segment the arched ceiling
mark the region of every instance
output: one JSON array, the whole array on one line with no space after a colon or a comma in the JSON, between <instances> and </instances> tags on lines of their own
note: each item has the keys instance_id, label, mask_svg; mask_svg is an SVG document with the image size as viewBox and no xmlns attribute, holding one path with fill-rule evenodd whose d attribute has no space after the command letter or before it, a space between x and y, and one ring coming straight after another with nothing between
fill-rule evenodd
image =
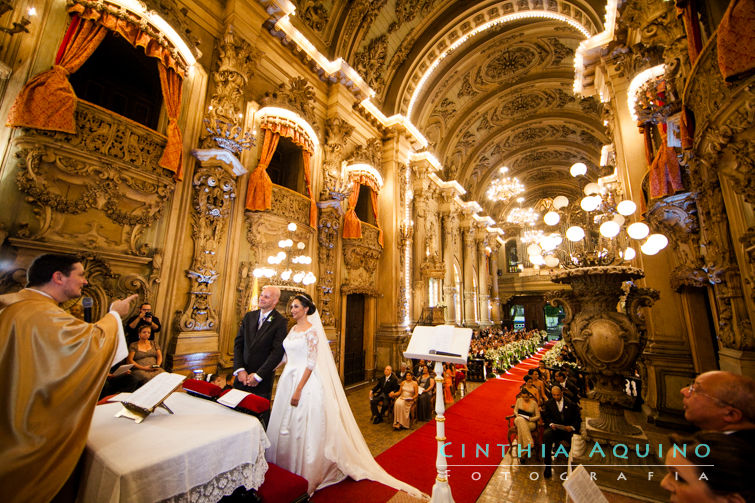
<instances>
[{"instance_id":1,"label":"arched ceiling","mask_svg":"<svg viewBox=\"0 0 755 503\"><path fill-rule=\"evenodd\" d=\"M297 0L297 18L307 27L301 30L332 59L342 57L377 92L374 100L386 114L404 113L427 138L430 150L444 166L444 179L456 179L468 192L467 198L478 201L489 215L501 223L515 202L495 203L484 197L488 187L503 165L526 186L524 205L533 205L540 199L563 194L572 199L579 196L580 186L567 170L576 161L587 163L589 178L596 179L601 146L607 142L598 105L593 99L581 99L573 95L574 52L582 40L603 30L604 0L517 0L472 2L461 0Z\"/></svg>"}]
</instances>

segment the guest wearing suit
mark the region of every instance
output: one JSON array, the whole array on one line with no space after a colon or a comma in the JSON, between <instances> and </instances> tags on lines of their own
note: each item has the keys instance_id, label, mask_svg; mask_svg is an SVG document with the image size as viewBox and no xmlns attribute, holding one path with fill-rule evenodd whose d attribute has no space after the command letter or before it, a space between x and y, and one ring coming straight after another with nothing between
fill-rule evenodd
<instances>
[{"instance_id":1,"label":"guest wearing suit","mask_svg":"<svg viewBox=\"0 0 755 503\"><path fill-rule=\"evenodd\" d=\"M562 370L558 370L555 375L555 382L552 384L561 387L566 397L567 398L575 403L579 398L579 391L578 386L573 378L569 378L566 372Z\"/></svg>"},{"instance_id":2,"label":"guest wearing suit","mask_svg":"<svg viewBox=\"0 0 755 503\"><path fill-rule=\"evenodd\" d=\"M393 373L391 366L386 366L384 370L384 377L380 378L373 388L370 392L370 405L373 417L373 425L382 422L383 416L390 406L392 401L390 397L391 393L399 390L399 381ZM383 404L379 412L378 409L378 404Z\"/></svg>"},{"instance_id":3,"label":"guest wearing suit","mask_svg":"<svg viewBox=\"0 0 755 503\"><path fill-rule=\"evenodd\" d=\"M287 324L285 316L277 312L275 308L280 298L280 290L273 286L267 286L262 289L259 298L259 309L247 313L243 319L234 344L234 375L236 379L234 384L236 388L270 399L274 378L274 371L283 358L284 350L282 344L287 334Z\"/></svg>"},{"instance_id":4,"label":"guest wearing suit","mask_svg":"<svg viewBox=\"0 0 755 503\"><path fill-rule=\"evenodd\" d=\"M546 428L543 437L543 441L545 453L545 463L544 478L548 478L552 477L551 468L552 457L551 450L554 444L564 440L570 440L574 432L579 430L581 423L580 411L576 404L563 396L563 391L560 386L553 386L551 392L552 398L546 401L543 409L542 418Z\"/></svg>"}]
</instances>

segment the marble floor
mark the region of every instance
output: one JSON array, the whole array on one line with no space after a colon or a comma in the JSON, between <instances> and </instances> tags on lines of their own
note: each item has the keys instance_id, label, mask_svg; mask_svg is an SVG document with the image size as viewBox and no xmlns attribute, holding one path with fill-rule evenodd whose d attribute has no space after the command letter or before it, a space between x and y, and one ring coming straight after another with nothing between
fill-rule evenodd
<instances>
[{"instance_id":1,"label":"marble floor","mask_svg":"<svg viewBox=\"0 0 755 503\"><path fill-rule=\"evenodd\" d=\"M554 467L552 480L542 479L542 467L524 465L520 466L518 460L513 460L508 453L499 466L478 500L482 503L543 503L566 502L566 495L559 479L559 474L567 468ZM369 392L370 388L366 383L348 388L346 394L359 426L373 455L378 455L412 433L417 428L421 427L424 423L418 423L410 430L394 431L389 421L374 425L370 422ZM605 492L606 497L610 503L633 503L641 501L630 497ZM588 415L597 415L597 406L594 402L583 400L583 408ZM483 383L467 383L466 393L470 393ZM410 501L405 495L397 495L390 503Z\"/></svg>"}]
</instances>

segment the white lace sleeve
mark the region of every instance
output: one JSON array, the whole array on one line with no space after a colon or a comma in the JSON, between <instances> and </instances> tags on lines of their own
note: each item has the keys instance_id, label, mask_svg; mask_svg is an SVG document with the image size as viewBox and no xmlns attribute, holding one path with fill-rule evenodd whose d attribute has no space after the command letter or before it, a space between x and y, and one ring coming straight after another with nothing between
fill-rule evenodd
<instances>
[{"instance_id":1,"label":"white lace sleeve","mask_svg":"<svg viewBox=\"0 0 755 503\"><path fill-rule=\"evenodd\" d=\"M306 369L314 370L316 364L317 358L317 353L318 337L316 331L313 329L311 329L306 332L307 352Z\"/></svg>"}]
</instances>

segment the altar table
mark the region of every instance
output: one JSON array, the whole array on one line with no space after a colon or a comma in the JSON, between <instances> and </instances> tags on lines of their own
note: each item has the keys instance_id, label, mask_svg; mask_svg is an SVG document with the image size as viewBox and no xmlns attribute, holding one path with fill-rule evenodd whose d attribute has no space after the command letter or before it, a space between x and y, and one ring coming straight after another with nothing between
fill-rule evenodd
<instances>
[{"instance_id":1,"label":"altar table","mask_svg":"<svg viewBox=\"0 0 755 503\"><path fill-rule=\"evenodd\" d=\"M159 408L138 425L131 419L113 417L122 407L119 402L96 406L87 443L83 473L77 501L81 503L149 503L159 501L215 502L242 485L249 489L257 489L263 483L267 467L264 455L269 442L259 420L252 416L234 411L222 405L176 391L164 401L175 414L169 414L164 408Z\"/></svg>"}]
</instances>

